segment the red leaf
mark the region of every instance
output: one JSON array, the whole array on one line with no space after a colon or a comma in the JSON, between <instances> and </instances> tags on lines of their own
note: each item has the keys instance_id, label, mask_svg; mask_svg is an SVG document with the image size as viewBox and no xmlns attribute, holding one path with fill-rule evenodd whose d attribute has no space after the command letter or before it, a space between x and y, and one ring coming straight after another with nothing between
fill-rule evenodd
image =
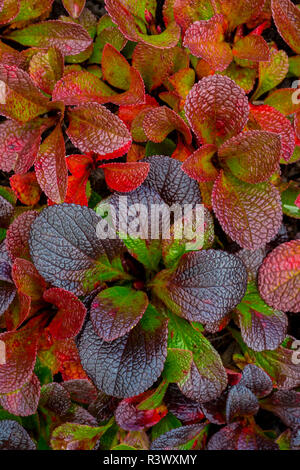
<instances>
[{"instance_id":1,"label":"red leaf","mask_svg":"<svg viewBox=\"0 0 300 470\"><path fill-rule=\"evenodd\" d=\"M86 193L87 187L88 177L83 178L79 179L71 175L72 176L68 176L68 180L67 191L65 199L65 202L69 204L73 203L74 204L78 204L84 206L88 206L87 191Z\"/></svg>"},{"instance_id":2,"label":"red leaf","mask_svg":"<svg viewBox=\"0 0 300 470\"><path fill-rule=\"evenodd\" d=\"M17 416L28 416L33 415L36 413L39 402L40 392L40 384L39 380L34 373L31 378L21 389L14 392L10 392L9 394L0 395L0 403L3 408L9 412Z\"/></svg>"},{"instance_id":3,"label":"red leaf","mask_svg":"<svg viewBox=\"0 0 300 470\"><path fill-rule=\"evenodd\" d=\"M237 26L242 24L247 23L253 18L258 17L263 8L264 4L264 0L222 0L218 1L219 7L225 16L226 16L229 23L229 28L232 32Z\"/></svg>"},{"instance_id":4,"label":"red leaf","mask_svg":"<svg viewBox=\"0 0 300 470\"><path fill-rule=\"evenodd\" d=\"M219 150L220 161L226 165L236 177L245 182L250 183L258 183L266 181L272 176L272 174L279 170L279 165L281 153L281 139L277 134L263 131L249 131L232 138L224 143Z\"/></svg>"},{"instance_id":5,"label":"red leaf","mask_svg":"<svg viewBox=\"0 0 300 470\"><path fill-rule=\"evenodd\" d=\"M272 0L271 4L272 6L272 12L273 18L279 33L288 45L298 54L300 54L300 11L296 4L295 6L290 0Z\"/></svg>"},{"instance_id":6,"label":"red leaf","mask_svg":"<svg viewBox=\"0 0 300 470\"><path fill-rule=\"evenodd\" d=\"M26 211L15 219L7 231L6 238L6 246L9 253L12 259L21 258L30 259L29 240L31 225L39 213L36 211Z\"/></svg>"},{"instance_id":7,"label":"red leaf","mask_svg":"<svg viewBox=\"0 0 300 470\"><path fill-rule=\"evenodd\" d=\"M236 42L234 46L232 51L233 55L240 59L244 59L254 61L270 61L270 52L269 47L267 43L261 36L251 34Z\"/></svg>"},{"instance_id":8,"label":"red leaf","mask_svg":"<svg viewBox=\"0 0 300 470\"><path fill-rule=\"evenodd\" d=\"M89 404L95 401L97 397L97 390L89 380L85 379L75 379L63 382L62 385L69 393L71 397L71 399L77 402L85 404Z\"/></svg>"},{"instance_id":9,"label":"red leaf","mask_svg":"<svg viewBox=\"0 0 300 470\"><path fill-rule=\"evenodd\" d=\"M4 420L6 419L0 421L0 449L13 451L14 450L36 450L36 445L30 437L26 430L17 422L13 420Z\"/></svg>"},{"instance_id":10,"label":"red leaf","mask_svg":"<svg viewBox=\"0 0 300 470\"><path fill-rule=\"evenodd\" d=\"M98 77L87 71L80 71L70 72L58 81L54 89L52 98L56 101L62 101L66 105L80 105L86 103L95 102L100 104L109 103L113 103L117 105L132 105L144 103L145 97L144 85L139 72L132 67L129 68L129 81L128 90L123 93L116 93Z\"/></svg>"},{"instance_id":11,"label":"red leaf","mask_svg":"<svg viewBox=\"0 0 300 470\"><path fill-rule=\"evenodd\" d=\"M263 433L258 426L254 425L243 426L242 422L238 421L229 424L213 435L210 440L207 447L208 450L257 450L278 450L278 445Z\"/></svg>"},{"instance_id":12,"label":"red leaf","mask_svg":"<svg viewBox=\"0 0 300 470\"><path fill-rule=\"evenodd\" d=\"M32 206L36 205L39 201L41 194L41 190L37 181L36 176L34 172L30 172L25 174L19 174L13 175L10 179L10 183L11 187L14 191L19 200L24 204L28 206Z\"/></svg>"},{"instance_id":13,"label":"red leaf","mask_svg":"<svg viewBox=\"0 0 300 470\"><path fill-rule=\"evenodd\" d=\"M125 125L119 118L104 107L96 103L90 103L88 104L76 107L69 112L69 127L66 132L73 144L83 152L88 152L92 151L101 155L102 158L107 159L116 158L123 155L130 148L131 142L131 137Z\"/></svg>"},{"instance_id":14,"label":"red leaf","mask_svg":"<svg viewBox=\"0 0 300 470\"><path fill-rule=\"evenodd\" d=\"M41 135L43 119L38 118L25 124L21 125L11 120L7 120L0 124L0 168L4 171L9 172L13 170L16 173L26 173L33 164L38 152L41 140Z\"/></svg>"},{"instance_id":15,"label":"red leaf","mask_svg":"<svg viewBox=\"0 0 300 470\"><path fill-rule=\"evenodd\" d=\"M49 332L55 340L62 340L75 337L81 329L86 315L86 309L81 301L72 293L60 288L51 288L44 292L43 297L45 301L55 305L58 309L58 311L48 327Z\"/></svg>"},{"instance_id":16,"label":"red leaf","mask_svg":"<svg viewBox=\"0 0 300 470\"><path fill-rule=\"evenodd\" d=\"M15 331L27 318L31 310L31 300L29 296L20 292L19 292L12 302L7 310L6 309L5 315L6 329L9 331Z\"/></svg>"},{"instance_id":17,"label":"red leaf","mask_svg":"<svg viewBox=\"0 0 300 470\"><path fill-rule=\"evenodd\" d=\"M143 183L147 176L149 172L150 167L149 163L141 162L127 162L125 163L109 163L101 165L100 168L103 168L106 181L107 185L113 190L121 192L129 192L137 188Z\"/></svg>"},{"instance_id":18,"label":"red leaf","mask_svg":"<svg viewBox=\"0 0 300 470\"><path fill-rule=\"evenodd\" d=\"M35 164L36 177L41 188L52 201L59 203L63 202L65 198L67 189L67 175L68 177L65 153L65 143L60 124L58 124L51 134L45 139L40 148Z\"/></svg>"},{"instance_id":19,"label":"red leaf","mask_svg":"<svg viewBox=\"0 0 300 470\"><path fill-rule=\"evenodd\" d=\"M281 154L281 158L287 162L288 162L292 155L295 147L295 133L291 124L289 120L278 111L270 106L266 105L262 105L258 106L250 105L250 117L251 128L258 128L267 131L276 133L280 135L282 148Z\"/></svg>"},{"instance_id":20,"label":"red leaf","mask_svg":"<svg viewBox=\"0 0 300 470\"><path fill-rule=\"evenodd\" d=\"M159 143L163 141L173 130L177 130L177 131L182 133L188 145L192 143L192 136L189 128L182 118L172 110L166 106L162 106L157 109L155 108L147 112L143 120L143 129L148 139L154 142Z\"/></svg>"},{"instance_id":21,"label":"red leaf","mask_svg":"<svg viewBox=\"0 0 300 470\"><path fill-rule=\"evenodd\" d=\"M18 15L20 8L20 0L4 0L3 3L4 3L2 8L0 8L0 24L6 24L12 21Z\"/></svg>"},{"instance_id":22,"label":"red leaf","mask_svg":"<svg viewBox=\"0 0 300 470\"><path fill-rule=\"evenodd\" d=\"M141 145L133 143L129 150L127 154L127 162L135 162L141 160L146 157L145 147Z\"/></svg>"},{"instance_id":23,"label":"red leaf","mask_svg":"<svg viewBox=\"0 0 300 470\"><path fill-rule=\"evenodd\" d=\"M102 104L109 102L113 96L118 96L115 92L108 87L103 81L93 74L84 70L79 71L72 71L64 75L64 77L56 83L53 93L52 98L55 101L61 101L66 105L79 105L93 101Z\"/></svg>"},{"instance_id":24,"label":"red leaf","mask_svg":"<svg viewBox=\"0 0 300 470\"><path fill-rule=\"evenodd\" d=\"M132 58L132 65L140 72L145 84L146 88L150 91L160 86L166 78L182 68L188 67L189 63L188 52L178 47L177 46L169 49L159 49L139 42L134 50Z\"/></svg>"},{"instance_id":25,"label":"red leaf","mask_svg":"<svg viewBox=\"0 0 300 470\"><path fill-rule=\"evenodd\" d=\"M136 397L131 398L122 400L115 411L115 415L116 421L121 428L130 431L139 431L153 426L159 422L167 413L168 411L165 405L161 405L153 409L142 410L138 409L138 405L150 395L153 391L148 391Z\"/></svg>"},{"instance_id":26,"label":"red leaf","mask_svg":"<svg viewBox=\"0 0 300 470\"><path fill-rule=\"evenodd\" d=\"M75 55L86 50L92 43L92 39L84 27L77 23L71 21L65 22L57 20L49 20L29 25L23 29L10 32L6 37L15 41L25 46L30 46L43 48L54 47L56 48L65 56Z\"/></svg>"},{"instance_id":27,"label":"red leaf","mask_svg":"<svg viewBox=\"0 0 300 470\"><path fill-rule=\"evenodd\" d=\"M183 45L188 48L194 56L201 58L208 62L212 69L219 71L224 71L232 61L233 57L230 45L224 41L224 32L226 31L227 23L223 15L215 15L210 20L204 21L197 21L190 26L186 32L184 39Z\"/></svg>"},{"instance_id":28,"label":"red leaf","mask_svg":"<svg viewBox=\"0 0 300 470\"><path fill-rule=\"evenodd\" d=\"M299 274L300 260L300 240L293 240L283 244L274 249L265 259L260 269L258 280L260 294L267 304L274 308L285 311L289 311L297 313L300 309L300 278Z\"/></svg>"},{"instance_id":29,"label":"red leaf","mask_svg":"<svg viewBox=\"0 0 300 470\"><path fill-rule=\"evenodd\" d=\"M63 0L63 4L70 16L71 16L76 19L77 18L79 17L83 10L85 6L86 0Z\"/></svg>"},{"instance_id":30,"label":"red leaf","mask_svg":"<svg viewBox=\"0 0 300 470\"><path fill-rule=\"evenodd\" d=\"M192 147L185 144L180 136L178 136L178 139L176 148L171 157L179 161L184 162L193 152L193 151Z\"/></svg>"},{"instance_id":31,"label":"red leaf","mask_svg":"<svg viewBox=\"0 0 300 470\"><path fill-rule=\"evenodd\" d=\"M145 90L143 81L141 75L135 68L131 67L121 53L115 49L112 45L106 44L103 50L101 66L102 65L103 78L111 85L122 90L127 90L126 94L117 95L112 98L112 102L116 104L128 105L141 104L145 103Z\"/></svg>"},{"instance_id":32,"label":"red leaf","mask_svg":"<svg viewBox=\"0 0 300 470\"><path fill-rule=\"evenodd\" d=\"M131 12L130 10L130 6L134 8L134 3L132 4L125 0L105 0L105 5L106 9L114 23L116 23L123 34L126 38L132 41L145 43L161 49L170 48L177 45L180 35L180 27L175 22L171 22L163 33L150 36L145 33L142 33L140 27L143 22L140 18L137 26L135 18L137 11ZM146 30L146 24L144 21L144 30Z\"/></svg>"},{"instance_id":33,"label":"red leaf","mask_svg":"<svg viewBox=\"0 0 300 470\"><path fill-rule=\"evenodd\" d=\"M226 174L222 171L215 183L213 191L213 205L214 211L224 231L243 248L251 249L256 249L262 247L272 239L277 234L282 222L282 214L280 194L276 188L268 183L261 183L254 185L240 181L231 174Z\"/></svg>"},{"instance_id":34,"label":"red leaf","mask_svg":"<svg viewBox=\"0 0 300 470\"><path fill-rule=\"evenodd\" d=\"M68 168L72 175L68 177L68 183L67 192L65 200L66 203L73 203L87 206L88 204L86 189L87 182L91 172L95 168L95 164L93 156L89 154L84 155L71 155L67 157L67 164Z\"/></svg>"},{"instance_id":35,"label":"red leaf","mask_svg":"<svg viewBox=\"0 0 300 470\"><path fill-rule=\"evenodd\" d=\"M0 334L0 339L5 345L5 363L0 365L0 394L9 393L19 389L31 379L36 359L37 347L37 335L31 328L27 328L14 332L8 332Z\"/></svg>"},{"instance_id":36,"label":"red leaf","mask_svg":"<svg viewBox=\"0 0 300 470\"><path fill-rule=\"evenodd\" d=\"M40 114L47 112L47 98L38 90L27 72L15 66L0 63L0 81L4 82L5 86L5 104L0 104L0 113L9 118L11 118L22 123L29 121Z\"/></svg>"},{"instance_id":37,"label":"red leaf","mask_svg":"<svg viewBox=\"0 0 300 470\"><path fill-rule=\"evenodd\" d=\"M300 139L300 112L298 112L295 114L294 123L294 127L297 138Z\"/></svg>"},{"instance_id":38,"label":"red leaf","mask_svg":"<svg viewBox=\"0 0 300 470\"><path fill-rule=\"evenodd\" d=\"M150 95L145 95L145 104L141 104L133 106L128 106L124 105L119 107L118 115L121 120L125 123L129 130L130 130L131 126L132 123L135 118L142 110L146 109L150 109L153 107L159 107L159 105L155 98Z\"/></svg>"},{"instance_id":39,"label":"red leaf","mask_svg":"<svg viewBox=\"0 0 300 470\"><path fill-rule=\"evenodd\" d=\"M214 166L212 162L213 157L217 151L217 147L214 145L204 145L196 151L184 162L182 166L182 170L192 178L200 182L206 182L213 181L217 178L218 174L218 170Z\"/></svg>"},{"instance_id":40,"label":"red leaf","mask_svg":"<svg viewBox=\"0 0 300 470\"><path fill-rule=\"evenodd\" d=\"M225 76L215 75L204 78L193 87L186 100L185 109L186 116L194 132L204 143L220 145L226 140L238 134L242 131L248 120L248 100L243 90L235 84L235 82Z\"/></svg>"}]
</instances>

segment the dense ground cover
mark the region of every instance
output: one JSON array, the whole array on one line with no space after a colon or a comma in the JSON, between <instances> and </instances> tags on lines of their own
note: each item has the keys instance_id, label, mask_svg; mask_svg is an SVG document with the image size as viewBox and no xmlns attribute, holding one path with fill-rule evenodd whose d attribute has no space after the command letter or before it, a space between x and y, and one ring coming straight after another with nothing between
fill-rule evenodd
<instances>
[{"instance_id":1,"label":"dense ground cover","mask_svg":"<svg viewBox=\"0 0 300 470\"><path fill-rule=\"evenodd\" d=\"M79 0L0 0L0 397L0 449L98 449L288 450L300 448L300 235L300 5L289 0L108 0L104 2ZM169 237L163 238L162 224L156 224L157 237L151 236L150 207L158 204L164 211L189 205L184 224L203 204L204 225L190 224L202 238L202 246L176 239L179 218L173 217ZM119 230L115 236L99 239L99 223L111 228L107 211L119 208L126 195L128 208L141 203L146 210L138 239Z\"/></svg>"}]
</instances>

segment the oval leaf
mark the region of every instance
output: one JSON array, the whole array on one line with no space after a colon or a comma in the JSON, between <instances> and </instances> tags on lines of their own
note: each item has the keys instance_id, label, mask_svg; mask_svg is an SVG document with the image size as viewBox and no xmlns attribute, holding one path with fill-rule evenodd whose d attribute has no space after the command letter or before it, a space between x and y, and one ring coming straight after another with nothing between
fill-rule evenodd
<instances>
[{"instance_id":1,"label":"oval leaf","mask_svg":"<svg viewBox=\"0 0 300 470\"><path fill-rule=\"evenodd\" d=\"M116 286L104 290L97 295L91 304L90 315L95 331L104 341L112 341L123 336L136 326L139 321L142 317L148 305L148 299L146 293L140 291L136 291L127 287Z\"/></svg>"},{"instance_id":2,"label":"oval leaf","mask_svg":"<svg viewBox=\"0 0 300 470\"><path fill-rule=\"evenodd\" d=\"M116 116L104 107L96 103L90 103L88 104L76 107L69 112L69 126L67 130L68 135L73 144L83 152L88 152L92 151L101 155L104 159L114 158L121 156L130 148L131 142L131 136L125 124Z\"/></svg>"},{"instance_id":3,"label":"oval leaf","mask_svg":"<svg viewBox=\"0 0 300 470\"><path fill-rule=\"evenodd\" d=\"M144 392L156 381L162 372L167 353L167 322L162 322L153 307L147 311L139 324L123 337L110 342L103 341L96 333L91 322L87 322L79 336L77 343L82 365L88 375L98 388L108 395L121 398L128 398Z\"/></svg>"},{"instance_id":4,"label":"oval leaf","mask_svg":"<svg viewBox=\"0 0 300 470\"><path fill-rule=\"evenodd\" d=\"M217 75L204 78L193 87L186 100L185 107L186 116L195 134L201 139L203 143L220 145L226 140L240 133L243 129L247 122L249 113L248 106L248 101L244 91L239 87L232 80L225 76Z\"/></svg>"}]
</instances>

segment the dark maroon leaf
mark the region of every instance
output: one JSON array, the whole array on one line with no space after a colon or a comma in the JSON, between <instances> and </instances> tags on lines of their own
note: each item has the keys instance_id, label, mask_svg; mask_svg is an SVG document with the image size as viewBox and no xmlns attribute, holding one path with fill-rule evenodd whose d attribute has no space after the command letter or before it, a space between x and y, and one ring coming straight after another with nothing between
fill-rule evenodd
<instances>
[{"instance_id":1,"label":"dark maroon leaf","mask_svg":"<svg viewBox=\"0 0 300 470\"><path fill-rule=\"evenodd\" d=\"M63 416L62 419L63 422L68 422L97 427L98 423L95 417L90 414L86 409L76 404L71 407L70 411Z\"/></svg>"},{"instance_id":2,"label":"dark maroon leaf","mask_svg":"<svg viewBox=\"0 0 300 470\"><path fill-rule=\"evenodd\" d=\"M9 221L9 220L12 215L14 211L14 208L12 204L3 197L0 194L0 222L2 227L6 225Z\"/></svg>"},{"instance_id":3,"label":"dark maroon leaf","mask_svg":"<svg viewBox=\"0 0 300 470\"><path fill-rule=\"evenodd\" d=\"M244 262L248 273L248 282L256 281L259 269L265 257L267 252L266 248L261 248L254 250L242 249L235 254Z\"/></svg>"},{"instance_id":4,"label":"dark maroon leaf","mask_svg":"<svg viewBox=\"0 0 300 470\"><path fill-rule=\"evenodd\" d=\"M71 406L71 401L69 392L61 385L57 383L53 382L43 386L41 392L40 406L46 408L59 416L64 416L69 410Z\"/></svg>"},{"instance_id":5,"label":"dark maroon leaf","mask_svg":"<svg viewBox=\"0 0 300 470\"><path fill-rule=\"evenodd\" d=\"M0 450L34 450L37 448L27 432L18 422L10 420L2 420L0 423Z\"/></svg>"},{"instance_id":6,"label":"dark maroon leaf","mask_svg":"<svg viewBox=\"0 0 300 470\"><path fill-rule=\"evenodd\" d=\"M300 393L293 390L283 391L285 390L280 390L275 392L269 397L265 399L260 402L261 407L273 413L279 417L288 427L296 428L300 426Z\"/></svg>"},{"instance_id":7,"label":"dark maroon leaf","mask_svg":"<svg viewBox=\"0 0 300 470\"><path fill-rule=\"evenodd\" d=\"M28 416L33 415L36 413L39 401L40 393L40 383L36 375L34 373L30 380L20 389L10 393L1 395L0 398L0 405L6 410L15 415L20 416Z\"/></svg>"},{"instance_id":8,"label":"dark maroon leaf","mask_svg":"<svg viewBox=\"0 0 300 470\"><path fill-rule=\"evenodd\" d=\"M230 389L228 395L226 405L226 418L227 422L232 421L235 417L239 416L241 417L254 415L258 412L259 408L259 404L258 400L254 394L246 387L240 384L237 384Z\"/></svg>"},{"instance_id":9,"label":"dark maroon leaf","mask_svg":"<svg viewBox=\"0 0 300 470\"><path fill-rule=\"evenodd\" d=\"M30 241L30 246L32 259L37 269L44 278L56 286L73 292L79 295L92 290L94 282L103 280L103 275L107 280L122 277L123 273L109 264L122 252L122 242L118 240L101 240L97 238L96 231L97 223L101 220L91 209L73 204L62 204L49 207L43 210L32 225Z\"/></svg>"},{"instance_id":10,"label":"dark maroon leaf","mask_svg":"<svg viewBox=\"0 0 300 470\"><path fill-rule=\"evenodd\" d=\"M249 283L247 292L242 301L237 307L237 317L243 339L248 346L255 351L274 350L280 345L285 338L287 331L288 323L288 319L285 313L271 308L263 301L258 292L255 284Z\"/></svg>"},{"instance_id":11,"label":"dark maroon leaf","mask_svg":"<svg viewBox=\"0 0 300 470\"><path fill-rule=\"evenodd\" d=\"M77 402L85 404L89 404L95 400L97 396L97 392L94 386L89 380L85 379L72 379L74 380L69 380L62 383L62 386L69 392L71 399Z\"/></svg>"},{"instance_id":12,"label":"dark maroon leaf","mask_svg":"<svg viewBox=\"0 0 300 470\"><path fill-rule=\"evenodd\" d=\"M200 403L204 403L218 398L227 386L227 375L220 356L209 341L198 329L182 318L168 311L166 313L169 318L169 331L168 344L169 348L179 348L192 354L192 361L190 366L183 377L178 379L178 385L183 394L189 398Z\"/></svg>"},{"instance_id":13,"label":"dark maroon leaf","mask_svg":"<svg viewBox=\"0 0 300 470\"><path fill-rule=\"evenodd\" d=\"M210 422L218 425L225 424L226 420L226 409L227 391L225 391L216 399L202 404L202 409L205 416Z\"/></svg>"},{"instance_id":14,"label":"dark maroon leaf","mask_svg":"<svg viewBox=\"0 0 300 470\"><path fill-rule=\"evenodd\" d=\"M100 423L109 419L112 417L119 403L119 399L107 395L102 392L100 392L97 397L95 401L90 405L88 409L91 414L96 417L98 422Z\"/></svg>"},{"instance_id":15,"label":"dark maroon leaf","mask_svg":"<svg viewBox=\"0 0 300 470\"><path fill-rule=\"evenodd\" d=\"M167 323L161 320L154 308L149 308L139 324L123 337L110 342L103 341L95 332L91 321L87 322L80 334L77 343L82 365L84 369L90 378L100 390L109 395L121 398L126 398L138 395L146 390L155 382L162 372L167 352Z\"/></svg>"},{"instance_id":16,"label":"dark maroon leaf","mask_svg":"<svg viewBox=\"0 0 300 470\"><path fill-rule=\"evenodd\" d=\"M179 450L180 446L185 444L190 441L194 438L202 431L205 426L205 424L198 423L200 424L195 424L181 427L174 429L160 436L152 442L150 450Z\"/></svg>"},{"instance_id":17,"label":"dark maroon leaf","mask_svg":"<svg viewBox=\"0 0 300 470\"><path fill-rule=\"evenodd\" d=\"M123 336L131 330L139 321L143 315L148 305L148 298L146 293L121 286L115 286L104 290L98 294L92 303L90 311L91 320L93 324L95 332L105 341L111 341Z\"/></svg>"},{"instance_id":18,"label":"dark maroon leaf","mask_svg":"<svg viewBox=\"0 0 300 470\"><path fill-rule=\"evenodd\" d=\"M11 267L10 263L0 258L0 317L4 313L14 299L16 293L16 289L12 281L11 276Z\"/></svg>"},{"instance_id":19,"label":"dark maroon leaf","mask_svg":"<svg viewBox=\"0 0 300 470\"><path fill-rule=\"evenodd\" d=\"M204 416L203 414L202 407L199 402L194 401L190 399L184 395L182 393L176 384L170 384L170 385L164 398L166 404L169 411L175 416L184 424L193 424L198 422L202 420Z\"/></svg>"},{"instance_id":20,"label":"dark maroon leaf","mask_svg":"<svg viewBox=\"0 0 300 470\"><path fill-rule=\"evenodd\" d=\"M142 160L150 164L150 170L144 184L154 190L159 194L166 204L170 205L175 204L201 204L201 196L198 184L184 173L181 168L182 164L178 160L165 156L152 156Z\"/></svg>"},{"instance_id":21,"label":"dark maroon leaf","mask_svg":"<svg viewBox=\"0 0 300 470\"><path fill-rule=\"evenodd\" d=\"M278 450L278 445L269 438L265 436L261 430L256 426L251 426L244 427L238 422L234 422L221 429L220 431L213 435L208 444L208 450Z\"/></svg>"},{"instance_id":22,"label":"dark maroon leaf","mask_svg":"<svg viewBox=\"0 0 300 470\"><path fill-rule=\"evenodd\" d=\"M246 387L252 391L258 398L262 398L270 394L273 388L273 384L271 379L264 370L258 367L253 364L248 364L243 370L242 376L240 384Z\"/></svg>"}]
</instances>

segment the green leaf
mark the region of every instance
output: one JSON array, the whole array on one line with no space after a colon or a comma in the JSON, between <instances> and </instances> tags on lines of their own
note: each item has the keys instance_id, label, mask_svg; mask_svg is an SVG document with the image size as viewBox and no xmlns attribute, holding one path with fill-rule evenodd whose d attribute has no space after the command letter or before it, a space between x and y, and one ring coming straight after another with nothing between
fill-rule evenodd
<instances>
[{"instance_id":1,"label":"green leaf","mask_svg":"<svg viewBox=\"0 0 300 470\"><path fill-rule=\"evenodd\" d=\"M147 142L145 150L145 156L148 157L156 155L162 155L171 156L175 150L176 148L176 144L170 139L166 138L163 142L159 143L150 142Z\"/></svg>"},{"instance_id":2,"label":"green leaf","mask_svg":"<svg viewBox=\"0 0 300 470\"><path fill-rule=\"evenodd\" d=\"M92 427L80 424L74 423L66 423L58 427L53 431L51 439L51 445L54 450L93 450L99 440L103 434L112 424L110 421L106 426L96 427Z\"/></svg>"},{"instance_id":3,"label":"green leaf","mask_svg":"<svg viewBox=\"0 0 300 470\"><path fill-rule=\"evenodd\" d=\"M193 358L192 352L184 349L172 348L168 348L168 352L166 360L164 369L162 375L168 382L173 383L182 382L186 377L190 371Z\"/></svg>"},{"instance_id":4,"label":"green leaf","mask_svg":"<svg viewBox=\"0 0 300 470\"><path fill-rule=\"evenodd\" d=\"M270 56L270 61L266 62L259 62L259 81L258 86L251 100L254 101L262 95L270 90L271 90L281 83L286 76L288 72L289 67L288 56L284 50L271 49Z\"/></svg>"},{"instance_id":5,"label":"green leaf","mask_svg":"<svg viewBox=\"0 0 300 470\"><path fill-rule=\"evenodd\" d=\"M74 55L84 51L92 44L92 40L89 34L81 25L71 22L65 22L57 20L51 20L38 23L32 24L22 29L15 30L5 36L25 46L38 47L44 48L51 47L56 47L65 56Z\"/></svg>"},{"instance_id":6,"label":"green leaf","mask_svg":"<svg viewBox=\"0 0 300 470\"><path fill-rule=\"evenodd\" d=\"M154 240L150 241L138 238L124 237L120 233L120 236L131 255L144 265L148 269L152 271L157 271L161 258L162 254L161 253L160 240Z\"/></svg>"},{"instance_id":7,"label":"green leaf","mask_svg":"<svg viewBox=\"0 0 300 470\"><path fill-rule=\"evenodd\" d=\"M125 450L131 451L135 451L138 450L134 447L124 444L119 444L111 449L114 450L112 451Z\"/></svg>"},{"instance_id":8,"label":"green leaf","mask_svg":"<svg viewBox=\"0 0 300 470\"><path fill-rule=\"evenodd\" d=\"M173 414L169 412L166 416L159 421L156 425L152 427L151 432L152 441L156 439L158 437L173 429L181 427L181 423Z\"/></svg>"}]
</instances>

